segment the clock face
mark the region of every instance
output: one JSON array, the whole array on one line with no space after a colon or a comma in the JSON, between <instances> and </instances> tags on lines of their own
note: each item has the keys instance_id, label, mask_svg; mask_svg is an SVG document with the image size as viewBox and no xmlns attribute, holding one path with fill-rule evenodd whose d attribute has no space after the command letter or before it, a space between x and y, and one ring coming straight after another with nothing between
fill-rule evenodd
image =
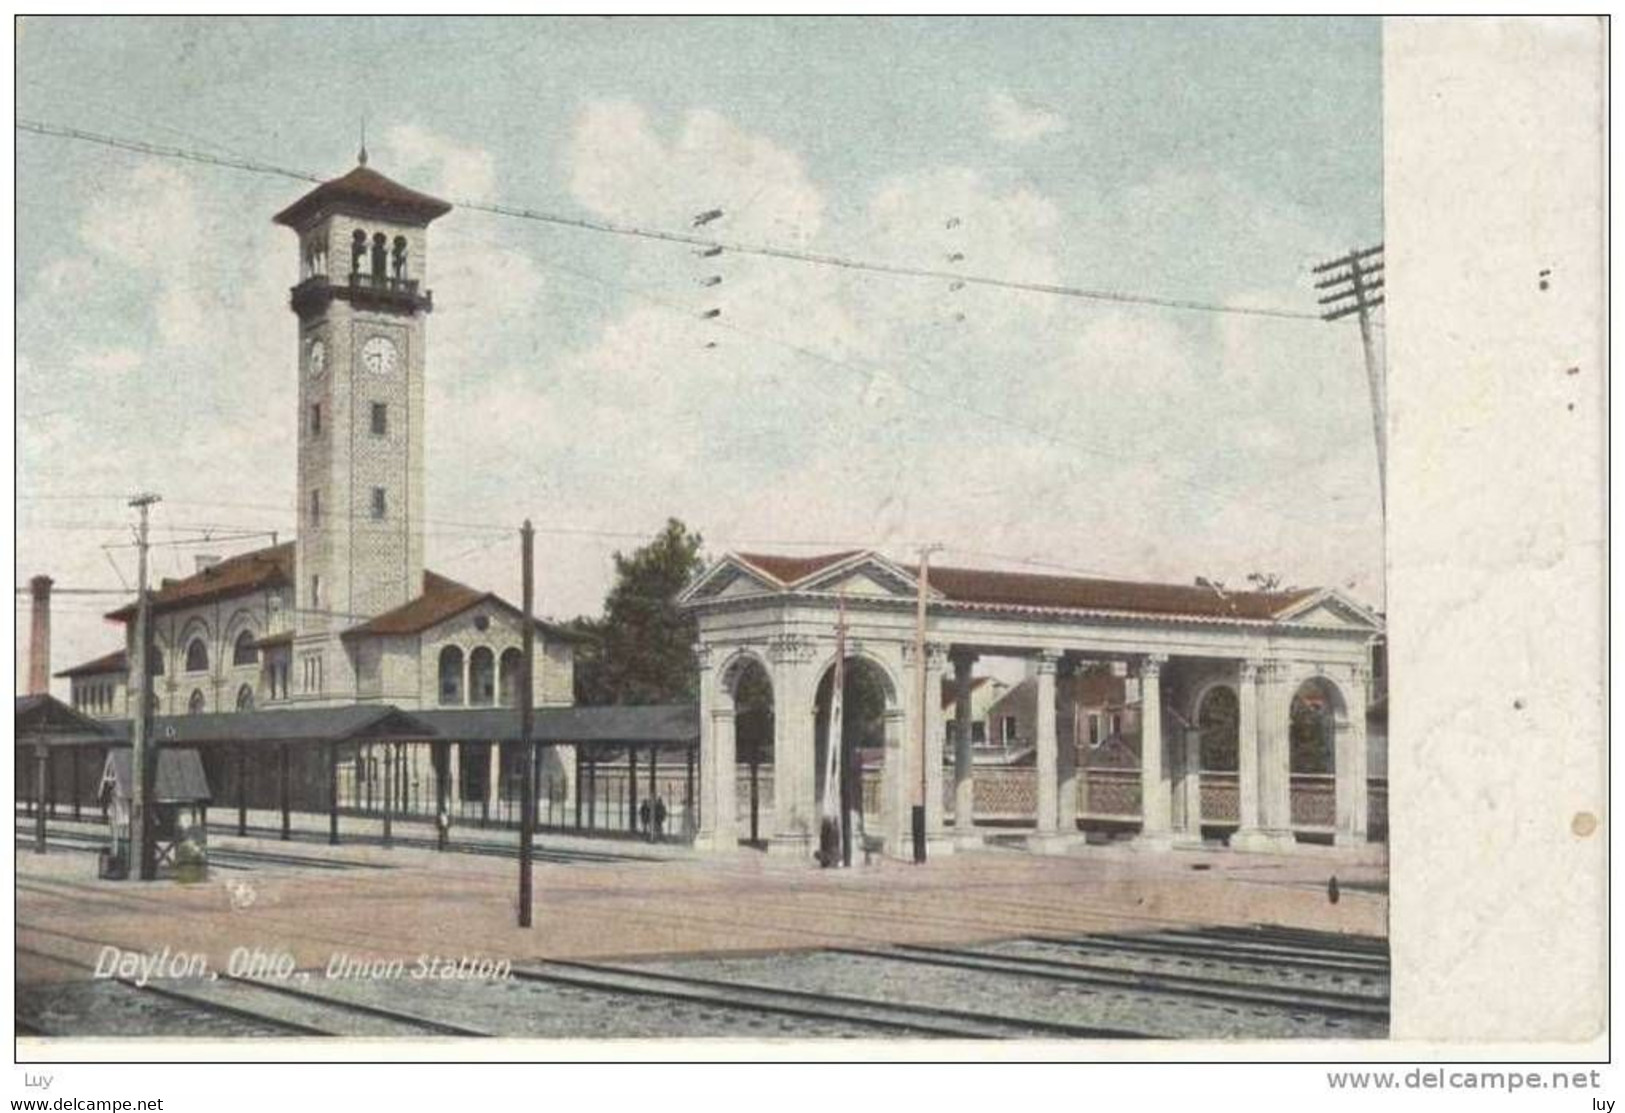
<instances>
[{"instance_id":1,"label":"clock face","mask_svg":"<svg viewBox=\"0 0 1625 1113\"><path fill-rule=\"evenodd\" d=\"M395 345L386 337L375 337L367 341L362 351L362 361L367 370L375 374L386 375L394 372L397 366L398 354Z\"/></svg>"},{"instance_id":2,"label":"clock face","mask_svg":"<svg viewBox=\"0 0 1625 1113\"><path fill-rule=\"evenodd\" d=\"M313 378L318 378L324 373L327 356L325 344L320 340L314 340L309 347L307 365L309 375Z\"/></svg>"}]
</instances>

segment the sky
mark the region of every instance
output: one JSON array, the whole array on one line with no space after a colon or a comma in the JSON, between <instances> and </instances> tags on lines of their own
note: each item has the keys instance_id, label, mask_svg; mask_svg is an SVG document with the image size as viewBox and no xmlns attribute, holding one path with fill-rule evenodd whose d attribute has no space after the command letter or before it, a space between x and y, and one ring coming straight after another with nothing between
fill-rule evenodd
<instances>
[{"instance_id":1,"label":"sky","mask_svg":"<svg viewBox=\"0 0 1625 1113\"><path fill-rule=\"evenodd\" d=\"M1310 266L1382 239L1380 27L1376 19L290 19L24 19L17 41L18 117L337 177L354 165L363 117L371 168L434 195L681 232L712 208L717 238L948 271L1232 306L1316 310ZM538 609L559 618L599 611L613 559L675 515L704 535L708 553L873 547L905 560L925 541L944 544L937 563L1242 586L1253 571L1299 586L1333 585L1382 607L1382 526L1366 377L1356 328L1317 321L1175 309L892 276L626 238L456 209L429 231L427 557L435 571L517 598L519 521L536 521ZM296 242L270 217L309 188L294 180L17 133L17 582L46 571L64 588L124 588L136 578L128 493L156 490L154 578L190 572L195 554L241 552L270 538L200 542L200 531L293 533L296 430ZM56 670L119 646L120 631L99 617L117 598L59 596L53 613Z\"/></svg>"}]
</instances>

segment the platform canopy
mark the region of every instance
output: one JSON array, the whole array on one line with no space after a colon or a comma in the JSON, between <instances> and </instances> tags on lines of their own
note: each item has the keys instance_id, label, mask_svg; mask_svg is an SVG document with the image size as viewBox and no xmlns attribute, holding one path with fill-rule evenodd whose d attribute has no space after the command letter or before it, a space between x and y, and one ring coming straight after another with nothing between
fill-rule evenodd
<instances>
[{"instance_id":1,"label":"platform canopy","mask_svg":"<svg viewBox=\"0 0 1625 1113\"><path fill-rule=\"evenodd\" d=\"M48 693L15 697L15 740L17 744L35 744L42 740L48 743L67 737L77 737L86 742L108 742L112 736L104 724L81 713Z\"/></svg>"}]
</instances>

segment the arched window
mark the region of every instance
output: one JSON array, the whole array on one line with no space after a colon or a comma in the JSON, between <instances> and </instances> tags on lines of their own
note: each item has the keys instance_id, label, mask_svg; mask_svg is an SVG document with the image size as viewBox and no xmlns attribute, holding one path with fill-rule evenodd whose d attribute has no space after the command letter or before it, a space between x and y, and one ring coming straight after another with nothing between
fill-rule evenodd
<instances>
[{"instance_id":1,"label":"arched window","mask_svg":"<svg viewBox=\"0 0 1625 1113\"><path fill-rule=\"evenodd\" d=\"M501 705L505 707L519 707L522 695L522 683L523 655L520 649L510 647L503 652L500 659L499 676L499 696Z\"/></svg>"},{"instance_id":2,"label":"arched window","mask_svg":"<svg viewBox=\"0 0 1625 1113\"><path fill-rule=\"evenodd\" d=\"M254 707L254 691L250 685L244 684L238 689L236 700L236 710L241 711L252 711Z\"/></svg>"},{"instance_id":3,"label":"arched window","mask_svg":"<svg viewBox=\"0 0 1625 1113\"><path fill-rule=\"evenodd\" d=\"M252 631L245 630L239 634L234 643L233 654L233 664L237 666L254 665L258 663L258 653L255 643L255 638Z\"/></svg>"},{"instance_id":4,"label":"arched window","mask_svg":"<svg viewBox=\"0 0 1625 1113\"><path fill-rule=\"evenodd\" d=\"M193 715L203 713L205 706L205 698L203 692L199 689L194 689L188 701L188 713Z\"/></svg>"},{"instance_id":5,"label":"arched window","mask_svg":"<svg viewBox=\"0 0 1625 1113\"><path fill-rule=\"evenodd\" d=\"M441 651L439 657L439 703L449 705L460 705L463 701L463 653L458 646L446 646Z\"/></svg>"},{"instance_id":6,"label":"arched window","mask_svg":"<svg viewBox=\"0 0 1625 1113\"><path fill-rule=\"evenodd\" d=\"M406 277L407 241L404 236L396 236L393 242L392 260L393 270L393 278L398 282L404 281Z\"/></svg>"},{"instance_id":7,"label":"arched window","mask_svg":"<svg viewBox=\"0 0 1625 1113\"><path fill-rule=\"evenodd\" d=\"M481 646L473 650L469 658L470 705L489 706L495 702L495 659L490 647Z\"/></svg>"},{"instance_id":8,"label":"arched window","mask_svg":"<svg viewBox=\"0 0 1625 1113\"><path fill-rule=\"evenodd\" d=\"M188 645L185 654L185 666L187 672L206 672L209 667L207 645L201 637L194 637Z\"/></svg>"},{"instance_id":9,"label":"arched window","mask_svg":"<svg viewBox=\"0 0 1625 1113\"><path fill-rule=\"evenodd\" d=\"M351 252L351 275L360 274L362 267L362 263L365 257L367 248L367 236L364 230L357 229L352 233Z\"/></svg>"},{"instance_id":10,"label":"arched window","mask_svg":"<svg viewBox=\"0 0 1625 1113\"><path fill-rule=\"evenodd\" d=\"M372 241L371 258L371 274L380 286L387 275L387 263L388 241L384 233L380 232L374 234Z\"/></svg>"}]
</instances>

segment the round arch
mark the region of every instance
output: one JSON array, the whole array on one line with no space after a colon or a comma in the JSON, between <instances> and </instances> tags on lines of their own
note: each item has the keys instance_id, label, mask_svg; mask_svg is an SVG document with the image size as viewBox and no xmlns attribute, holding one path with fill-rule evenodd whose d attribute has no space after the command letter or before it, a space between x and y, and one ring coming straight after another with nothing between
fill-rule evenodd
<instances>
[{"instance_id":1,"label":"round arch","mask_svg":"<svg viewBox=\"0 0 1625 1113\"><path fill-rule=\"evenodd\" d=\"M1348 728L1347 702L1340 688L1322 673L1302 679L1295 689L1290 704L1290 772L1295 775L1308 774L1330 775L1336 773L1336 754L1338 733Z\"/></svg>"},{"instance_id":2,"label":"round arch","mask_svg":"<svg viewBox=\"0 0 1625 1113\"><path fill-rule=\"evenodd\" d=\"M187 713L191 715L201 714L205 709L205 697L202 689L194 689L191 694L188 700Z\"/></svg>"},{"instance_id":3,"label":"round arch","mask_svg":"<svg viewBox=\"0 0 1625 1113\"><path fill-rule=\"evenodd\" d=\"M841 825L841 859L849 862L853 846L879 828L884 810L881 778L885 776L888 735L896 726L902 712L896 680L884 663L872 655L860 651L847 654L842 672L842 711L838 749L837 812L846 819ZM821 812L829 778L836 659L832 653L818 673L813 692L814 735L812 780L814 807Z\"/></svg>"},{"instance_id":4,"label":"round arch","mask_svg":"<svg viewBox=\"0 0 1625 1113\"><path fill-rule=\"evenodd\" d=\"M240 712L254 710L255 701L253 687L248 684L244 684L239 687L236 697L236 710Z\"/></svg>"},{"instance_id":5,"label":"round arch","mask_svg":"<svg viewBox=\"0 0 1625 1113\"><path fill-rule=\"evenodd\" d=\"M1192 721L1196 724L1200 737L1200 767L1202 771L1234 773L1239 771L1239 700L1235 687L1221 680L1206 685L1197 693Z\"/></svg>"}]
</instances>

